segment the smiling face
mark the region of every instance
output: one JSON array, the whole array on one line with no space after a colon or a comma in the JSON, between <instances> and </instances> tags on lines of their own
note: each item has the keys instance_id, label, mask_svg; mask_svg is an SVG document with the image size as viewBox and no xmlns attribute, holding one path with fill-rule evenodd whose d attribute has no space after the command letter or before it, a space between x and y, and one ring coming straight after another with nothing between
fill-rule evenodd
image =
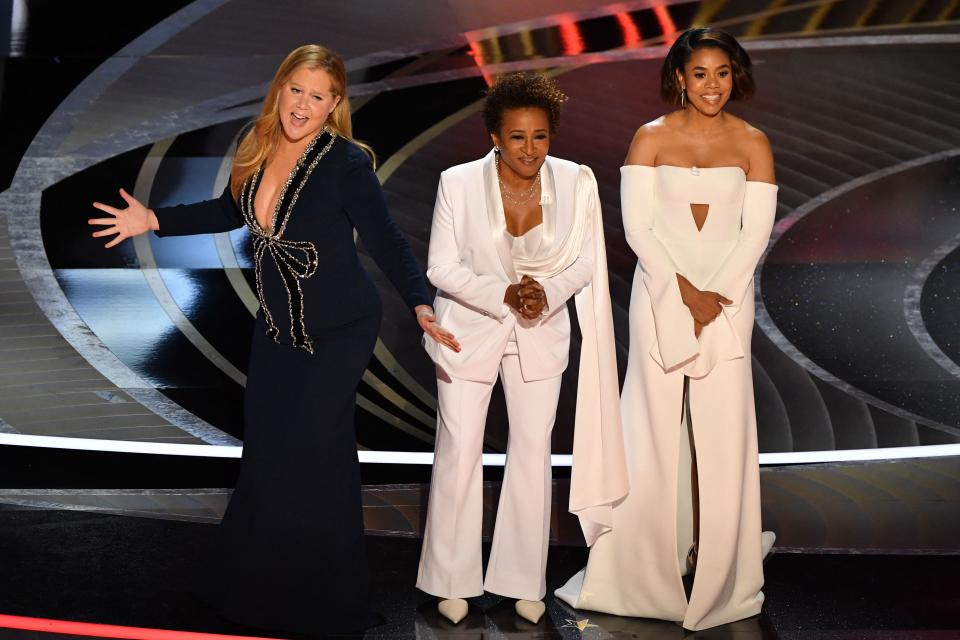
<instances>
[{"instance_id":1,"label":"smiling face","mask_svg":"<svg viewBox=\"0 0 960 640\"><path fill-rule=\"evenodd\" d=\"M512 172L522 179L533 179L544 162L549 150L550 137L549 126L549 116L544 109L537 106L503 110L499 133L490 133L493 143L500 148L501 172L506 170Z\"/></svg>"},{"instance_id":2,"label":"smiling face","mask_svg":"<svg viewBox=\"0 0 960 640\"><path fill-rule=\"evenodd\" d=\"M714 47L702 47L694 51L682 71L676 71L681 87L686 87L686 104L705 115L712 116L720 112L730 98L733 87L733 72L729 56L721 49Z\"/></svg>"},{"instance_id":3,"label":"smiling face","mask_svg":"<svg viewBox=\"0 0 960 640\"><path fill-rule=\"evenodd\" d=\"M328 116L339 102L340 97L334 93L330 75L324 69L312 69L302 66L295 70L281 88L278 103L278 114L284 135L288 142L295 143L311 139L324 125Z\"/></svg>"}]
</instances>

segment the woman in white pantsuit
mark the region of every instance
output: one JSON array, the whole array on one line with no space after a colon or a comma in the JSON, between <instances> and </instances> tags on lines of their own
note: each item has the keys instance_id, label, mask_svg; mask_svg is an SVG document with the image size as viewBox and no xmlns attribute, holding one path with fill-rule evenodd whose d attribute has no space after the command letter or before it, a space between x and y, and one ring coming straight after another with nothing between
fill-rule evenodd
<instances>
[{"instance_id":1,"label":"woman in white pantsuit","mask_svg":"<svg viewBox=\"0 0 960 640\"><path fill-rule=\"evenodd\" d=\"M557 129L560 107L565 98L550 79L538 74L511 74L500 79L488 92L483 116L495 149L482 159L448 169L441 176L431 234L427 277L438 289L435 305L437 321L457 336L461 349L450 350L426 336L423 344L436 365L438 390L436 454L417 587L440 598L439 611L454 623L465 617L468 598L487 591L517 599L517 613L535 623L542 616L551 504L550 444L563 372L568 364L571 326L566 302L574 295L583 338L580 367L570 509L579 516L589 543L609 527L612 503L626 493L626 475L619 416L617 375L601 216L595 179L589 168L548 156L550 137ZM486 579L481 568L482 444L489 399L498 373L503 383L510 426L506 466Z\"/></svg>"},{"instance_id":2,"label":"woman in white pantsuit","mask_svg":"<svg viewBox=\"0 0 960 640\"><path fill-rule=\"evenodd\" d=\"M593 546L587 567L555 593L574 607L623 615L673 620L690 630L704 629L759 614L763 598L762 557L772 543L772 534L761 534L759 471L750 348L754 317L752 275L769 239L775 213L777 189L770 146L763 133L722 110L728 100L748 98L754 90L748 55L731 36L712 28L689 29L676 40L663 64L661 96L680 109L639 128L621 171L622 212L627 240L639 258L630 303L630 350L621 403L631 491L613 510L613 530ZM688 601L680 577L694 570L693 590Z\"/></svg>"}]
</instances>

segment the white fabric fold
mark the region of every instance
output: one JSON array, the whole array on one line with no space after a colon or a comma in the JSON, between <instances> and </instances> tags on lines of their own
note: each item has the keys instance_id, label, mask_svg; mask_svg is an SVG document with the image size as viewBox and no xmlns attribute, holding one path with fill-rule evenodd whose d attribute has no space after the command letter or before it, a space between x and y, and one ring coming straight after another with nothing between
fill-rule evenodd
<instances>
[{"instance_id":1,"label":"white fabric fold","mask_svg":"<svg viewBox=\"0 0 960 640\"><path fill-rule=\"evenodd\" d=\"M538 280L554 277L579 259L587 233L591 236L593 263L592 281L575 294L575 303L582 336L569 505L570 512L578 516L588 547L612 527L612 505L628 493L628 484L619 404L619 385L602 216L596 181L590 168L581 165L575 189L575 222L567 235L555 241L551 251L542 258L515 260L516 272Z\"/></svg>"},{"instance_id":2,"label":"white fabric fold","mask_svg":"<svg viewBox=\"0 0 960 640\"><path fill-rule=\"evenodd\" d=\"M629 245L636 255L643 275L643 282L651 298L657 339L651 347L650 356L666 371L671 371L687 364L699 354L699 345L694 334L693 320L681 297L676 273L682 273L654 231L655 167L639 165L621 166L621 205L625 235Z\"/></svg>"},{"instance_id":3,"label":"white fabric fold","mask_svg":"<svg viewBox=\"0 0 960 640\"><path fill-rule=\"evenodd\" d=\"M650 347L649 356L666 372L679 370L689 377L701 378L707 375L717 363L744 357L744 351L732 320L742 305L745 296L751 295L754 270L767 244L774 220L778 187L772 184L752 181L746 182L743 197L741 230L736 243L713 275L701 290L718 292L734 302L724 306L717 318L704 327L698 339L694 334L692 316L682 301L676 276L682 273L655 232L656 167L628 165L621 168L621 192L624 226L628 243L637 255L645 285L651 298L657 339Z\"/></svg>"}]
</instances>

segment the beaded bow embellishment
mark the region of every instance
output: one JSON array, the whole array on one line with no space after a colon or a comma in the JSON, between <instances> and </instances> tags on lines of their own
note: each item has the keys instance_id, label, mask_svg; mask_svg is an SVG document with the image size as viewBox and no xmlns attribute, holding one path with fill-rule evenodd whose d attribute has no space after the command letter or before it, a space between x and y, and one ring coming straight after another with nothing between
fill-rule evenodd
<instances>
[{"instance_id":1,"label":"beaded bow embellishment","mask_svg":"<svg viewBox=\"0 0 960 640\"><path fill-rule=\"evenodd\" d=\"M267 305L263 290L262 277L262 264L265 255L269 254L276 265L287 292L291 339L294 345L313 354L313 346L305 326L303 291L300 281L314 276L318 265L318 253L313 242L284 240L283 236L302 189L319 162L331 148L338 135L325 127L310 143L301 155L282 188L272 215L269 230L261 228L256 218L254 207L254 199L263 174L263 166L245 183L240 195L240 208L247 226L253 236L256 287L257 293L267 326L267 335L279 344L279 330ZM330 137L322 148L318 143L325 137Z\"/></svg>"}]
</instances>

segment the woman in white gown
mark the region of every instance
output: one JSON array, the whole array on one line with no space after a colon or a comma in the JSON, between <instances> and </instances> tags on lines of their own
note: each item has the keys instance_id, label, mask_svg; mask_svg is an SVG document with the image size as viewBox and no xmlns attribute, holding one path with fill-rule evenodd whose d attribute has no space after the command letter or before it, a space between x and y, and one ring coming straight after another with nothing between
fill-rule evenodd
<instances>
[{"instance_id":1,"label":"woman in white gown","mask_svg":"<svg viewBox=\"0 0 960 640\"><path fill-rule=\"evenodd\" d=\"M599 538L591 550L588 566L555 593L575 608L675 621L690 631L704 629L759 614L763 598L762 547L772 545L772 535L761 535L759 472L750 347L754 320L753 273L769 239L775 214L777 189L770 146L764 134L723 109L728 100L749 98L753 91L749 56L730 35L709 27L687 30L671 47L662 69L661 96L681 108L639 128L621 171L622 212L627 241L639 258L630 303L630 351L621 404L630 486L628 497L614 508L612 530ZM689 602L680 577L692 569L696 573Z\"/></svg>"}]
</instances>

